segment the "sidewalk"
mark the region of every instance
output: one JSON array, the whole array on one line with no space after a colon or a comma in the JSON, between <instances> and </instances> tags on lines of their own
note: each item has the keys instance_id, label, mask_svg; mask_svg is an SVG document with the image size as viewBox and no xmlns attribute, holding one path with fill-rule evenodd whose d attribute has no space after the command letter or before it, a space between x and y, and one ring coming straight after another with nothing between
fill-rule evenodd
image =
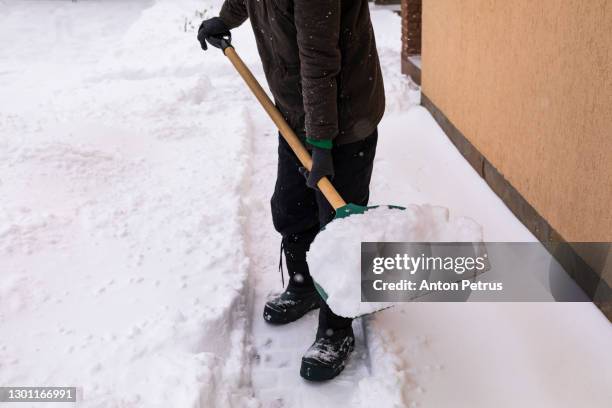
<instances>
[{"instance_id":1,"label":"sidewalk","mask_svg":"<svg viewBox=\"0 0 612 408\"><path fill-rule=\"evenodd\" d=\"M403 398L410 406L429 407L451 406L476 408L530 406L558 408L582 406L606 408L612 400L612 356L609 351L612 340L612 325L594 305L587 303L411 303L377 314L370 328L385 339L388 352L393 354L397 375L401 382ZM448 207L451 216L469 216L483 226L485 241L536 241L533 237L461 156L428 112L423 107L414 107L405 112L388 114L379 128L381 134L373 184L372 203L426 203Z\"/></svg>"}]
</instances>

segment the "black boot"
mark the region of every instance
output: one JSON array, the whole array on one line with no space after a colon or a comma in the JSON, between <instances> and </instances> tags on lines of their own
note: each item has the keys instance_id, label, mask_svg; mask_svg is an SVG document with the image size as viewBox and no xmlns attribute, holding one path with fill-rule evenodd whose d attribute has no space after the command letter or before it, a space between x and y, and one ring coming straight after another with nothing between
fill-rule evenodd
<instances>
[{"instance_id":1,"label":"black boot","mask_svg":"<svg viewBox=\"0 0 612 408\"><path fill-rule=\"evenodd\" d=\"M320 299L318 292L314 289L308 292L303 292L293 291L288 288L283 293L266 302L263 315L265 320L269 323L274 324L286 324L294 321L305 315L306 313L319 307Z\"/></svg>"},{"instance_id":2,"label":"black boot","mask_svg":"<svg viewBox=\"0 0 612 408\"><path fill-rule=\"evenodd\" d=\"M281 294L269 300L265 305L263 315L265 320L272 324L286 324L294 321L300 318L310 311L319 307L321 299L314 286L314 284L309 272L306 260L306 252L309 246L283 242L282 247L284 251L287 265L288 272L290 279L286 290Z\"/></svg>"},{"instance_id":3,"label":"black boot","mask_svg":"<svg viewBox=\"0 0 612 408\"><path fill-rule=\"evenodd\" d=\"M332 379L342 372L350 354L353 350L354 346L354 336L352 328L350 327L345 329L336 330L330 333L330 336L325 335L317 338L303 356L300 371L300 375L305 379L311 381L323 381Z\"/></svg>"},{"instance_id":4,"label":"black boot","mask_svg":"<svg viewBox=\"0 0 612 408\"><path fill-rule=\"evenodd\" d=\"M311 381L323 381L332 379L342 372L349 357L354 347L354 334L352 328L352 319L345 318L335 315L323 301L319 315L319 325L315 342L311 346L303 356L300 371L300 375L304 378Z\"/></svg>"}]
</instances>

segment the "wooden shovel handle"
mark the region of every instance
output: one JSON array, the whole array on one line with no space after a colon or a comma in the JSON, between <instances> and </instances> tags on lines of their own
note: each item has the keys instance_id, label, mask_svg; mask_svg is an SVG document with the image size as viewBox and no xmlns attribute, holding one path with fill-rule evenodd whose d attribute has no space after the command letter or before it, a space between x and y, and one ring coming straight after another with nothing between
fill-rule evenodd
<instances>
[{"instance_id":1,"label":"wooden shovel handle","mask_svg":"<svg viewBox=\"0 0 612 408\"><path fill-rule=\"evenodd\" d=\"M224 49L224 53L229 59L277 127L283 137L304 167L310 171L312 164L312 160L309 153L271 100L248 68L237 54L234 48L230 46ZM327 177L322 177L316 186L335 210L346 205L346 203L333 186Z\"/></svg>"}]
</instances>

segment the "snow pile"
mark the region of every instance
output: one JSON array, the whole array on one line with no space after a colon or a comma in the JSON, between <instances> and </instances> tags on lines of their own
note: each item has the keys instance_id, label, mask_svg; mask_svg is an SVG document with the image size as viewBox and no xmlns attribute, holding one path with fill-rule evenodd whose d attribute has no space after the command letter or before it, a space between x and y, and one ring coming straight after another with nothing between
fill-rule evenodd
<instances>
[{"instance_id":1,"label":"snow pile","mask_svg":"<svg viewBox=\"0 0 612 408\"><path fill-rule=\"evenodd\" d=\"M8 39L0 65L0 133L0 384L78 386L82 398L79 407L241 407L255 404L249 384L250 358L247 347L248 313L245 284L251 262L245 251L242 194L248 176L250 123L248 112L234 102L249 95L237 81L220 52L203 55L193 32L183 28L189 19L196 21L203 4L197 0L118 2L0 2L7 7L0 14L0 37ZM215 86L202 72L215 76ZM232 95L222 99L215 89ZM230 110L235 121L226 120Z\"/></svg>"},{"instance_id":2,"label":"snow pile","mask_svg":"<svg viewBox=\"0 0 612 408\"><path fill-rule=\"evenodd\" d=\"M329 297L326 302L336 314L347 317L354 317L373 312L389 306L390 303L360 302L361 242L473 242L482 241L482 230L479 224L469 218L461 217L450 219L448 208L425 205L410 205L404 210L388 208L384 206L369 210L363 214L355 215L333 221L317 236L308 253L308 260L311 272L315 280L325 291Z\"/></svg>"}]
</instances>

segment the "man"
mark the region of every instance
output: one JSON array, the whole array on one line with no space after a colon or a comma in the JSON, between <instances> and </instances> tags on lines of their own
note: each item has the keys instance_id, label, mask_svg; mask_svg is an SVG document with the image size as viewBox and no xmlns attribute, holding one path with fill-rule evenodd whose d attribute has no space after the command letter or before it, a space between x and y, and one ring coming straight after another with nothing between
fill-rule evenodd
<instances>
[{"instance_id":1,"label":"man","mask_svg":"<svg viewBox=\"0 0 612 408\"><path fill-rule=\"evenodd\" d=\"M384 112L384 89L367 0L225 0L219 16L203 21L197 35L203 49L207 50L206 39L223 36L249 18L252 26L268 83L277 106L297 135L305 142L313 157L312 169L307 173L283 139L279 138L277 179L271 203L274 226L282 236L281 250L285 255L290 280L285 292L265 304L264 319L271 324L287 324L300 318L310 311L320 307L316 340L303 357L300 373L306 379L316 381L332 379L342 371L354 344L352 320L335 315L320 298L314 286L306 260L306 253L319 230L334 218L334 211L315 186L322 176L328 176L346 201L366 206L369 196L369 187L377 141L377 126Z\"/></svg>"}]
</instances>

